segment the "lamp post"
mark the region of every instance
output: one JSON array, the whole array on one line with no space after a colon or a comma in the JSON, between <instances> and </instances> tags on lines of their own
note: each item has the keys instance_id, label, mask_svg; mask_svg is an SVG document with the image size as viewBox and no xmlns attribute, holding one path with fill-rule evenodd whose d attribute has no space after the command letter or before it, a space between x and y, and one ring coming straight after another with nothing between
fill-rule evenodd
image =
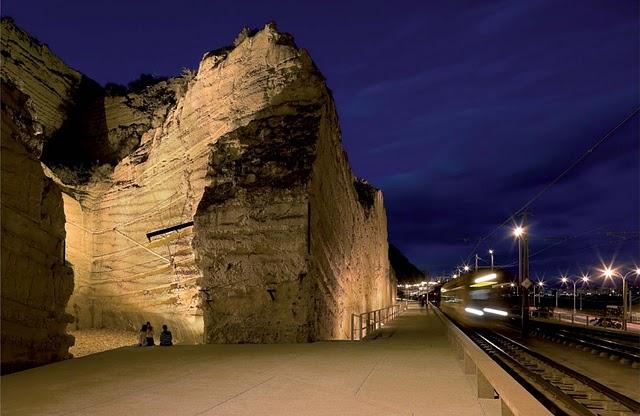
<instances>
[{"instance_id":1,"label":"lamp post","mask_svg":"<svg viewBox=\"0 0 640 416\"><path fill-rule=\"evenodd\" d=\"M538 307L542 306L541 300L542 302L542 296L544 292L544 283L543 281L539 281L537 285L538 285L540 289L539 294ZM535 306L535 287L534 289L534 308Z\"/></svg>"},{"instance_id":2,"label":"lamp post","mask_svg":"<svg viewBox=\"0 0 640 416\"><path fill-rule=\"evenodd\" d=\"M490 257L490 265L492 271L494 268L494 252L491 248L489 251Z\"/></svg>"},{"instance_id":3,"label":"lamp post","mask_svg":"<svg viewBox=\"0 0 640 416\"><path fill-rule=\"evenodd\" d=\"M471 268L467 265L464 265L463 269L465 273L469 271L470 269Z\"/></svg>"},{"instance_id":4,"label":"lamp post","mask_svg":"<svg viewBox=\"0 0 640 416\"><path fill-rule=\"evenodd\" d=\"M589 275L587 274L583 274L581 277L581 278L583 282L582 288L583 286L583 289L585 284L588 284L589 280ZM584 294L584 288L581 293L580 294L580 303L579 310L582 311L582 302Z\"/></svg>"},{"instance_id":5,"label":"lamp post","mask_svg":"<svg viewBox=\"0 0 640 416\"><path fill-rule=\"evenodd\" d=\"M519 255L519 286L521 286L521 326L522 334L525 338L528 334L529 303L528 298L528 288L522 284L528 280L528 274L529 270L528 263L528 238L526 229L527 215L525 211L523 219L523 224L515 227L513 230L513 234L518 241Z\"/></svg>"},{"instance_id":6,"label":"lamp post","mask_svg":"<svg viewBox=\"0 0 640 416\"><path fill-rule=\"evenodd\" d=\"M588 276L582 276L581 280L573 280L566 278L568 277L563 276L561 279L562 283L572 282L573 286L573 314L575 315L577 311L576 310L576 289L577 283L581 281L584 283L588 282Z\"/></svg>"},{"instance_id":7,"label":"lamp post","mask_svg":"<svg viewBox=\"0 0 640 416\"><path fill-rule=\"evenodd\" d=\"M623 286L622 290L623 292L623 330L627 331L627 311L628 307L627 302L627 283L626 281L627 277L634 273L638 276L640 276L640 268L636 268L635 270L632 270L625 274L624 275L610 266L602 270L605 278L612 278L615 276L622 278Z\"/></svg>"}]
</instances>

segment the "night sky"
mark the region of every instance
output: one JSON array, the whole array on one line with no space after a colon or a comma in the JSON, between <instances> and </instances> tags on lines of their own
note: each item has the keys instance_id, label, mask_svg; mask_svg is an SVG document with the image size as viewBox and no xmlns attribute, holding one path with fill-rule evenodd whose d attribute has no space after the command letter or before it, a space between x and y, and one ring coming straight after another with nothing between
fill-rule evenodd
<instances>
[{"instance_id":1,"label":"night sky","mask_svg":"<svg viewBox=\"0 0 640 416\"><path fill-rule=\"evenodd\" d=\"M525 1L340 2L190 1L53 1L5 0L2 13L42 41L71 66L99 82L127 83L142 74L176 75L182 67L195 68L205 52L231 43L243 26L260 27L274 19L280 30L293 34L299 46L307 48L333 91L341 121L343 140L355 173L383 190L387 207L390 240L420 267L435 274L450 273L473 253L477 240L492 231L640 105L639 58L639 2L635 0ZM531 274L555 282L560 273L578 274L615 259L615 265L640 263L640 123L637 115L531 206ZM495 249L498 265L517 262L517 250L508 228L500 228L476 249L484 260L489 247Z\"/></svg>"}]
</instances>

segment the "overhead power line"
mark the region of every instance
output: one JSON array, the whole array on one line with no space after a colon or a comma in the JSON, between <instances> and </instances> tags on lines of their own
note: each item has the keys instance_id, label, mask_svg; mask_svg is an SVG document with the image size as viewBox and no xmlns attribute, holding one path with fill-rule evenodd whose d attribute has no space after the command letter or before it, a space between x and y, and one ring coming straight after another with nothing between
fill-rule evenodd
<instances>
[{"instance_id":1,"label":"overhead power line","mask_svg":"<svg viewBox=\"0 0 640 416\"><path fill-rule=\"evenodd\" d=\"M552 187L556 184L572 170L612 136L617 130L623 126L636 115L640 112L640 107L637 107L613 128L588 149L576 160L567 168L530 199L519 209L488 234L481 238L479 240L466 258L466 263L468 263L482 242L485 241L496 233L501 227L514 220L517 216L523 212L536 201Z\"/></svg>"}]
</instances>

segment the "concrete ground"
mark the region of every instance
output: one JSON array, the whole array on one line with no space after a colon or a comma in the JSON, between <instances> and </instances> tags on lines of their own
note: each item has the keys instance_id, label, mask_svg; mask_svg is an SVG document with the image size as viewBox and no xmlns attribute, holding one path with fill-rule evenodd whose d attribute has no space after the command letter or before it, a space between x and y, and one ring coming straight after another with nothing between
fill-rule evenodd
<instances>
[{"instance_id":1,"label":"concrete ground","mask_svg":"<svg viewBox=\"0 0 640 416\"><path fill-rule=\"evenodd\" d=\"M388 325L378 338L361 342L320 342L311 344L229 345L203 345L143 348L127 347L62 362L1 377L1 412L3 416L18 415L278 415L499 415L499 400L476 399L473 377L465 376L452 348L448 345L441 322L430 312L413 307Z\"/></svg>"}]
</instances>

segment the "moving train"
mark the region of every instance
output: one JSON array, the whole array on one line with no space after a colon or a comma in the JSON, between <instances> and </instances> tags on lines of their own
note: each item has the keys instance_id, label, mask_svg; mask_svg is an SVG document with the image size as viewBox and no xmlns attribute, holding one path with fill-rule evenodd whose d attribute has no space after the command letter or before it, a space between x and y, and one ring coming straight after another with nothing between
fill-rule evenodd
<instances>
[{"instance_id":1,"label":"moving train","mask_svg":"<svg viewBox=\"0 0 640 416\"><path fill-rule=\"evenodd\" d=\"M482 269L477 271L469 272L442 285L440 292L440 309L451 318L467 326L482 327L490 327L499 322L512 322L520 319L520 300L511 274L502 269Z\"/></svg>"}]
</instances>

